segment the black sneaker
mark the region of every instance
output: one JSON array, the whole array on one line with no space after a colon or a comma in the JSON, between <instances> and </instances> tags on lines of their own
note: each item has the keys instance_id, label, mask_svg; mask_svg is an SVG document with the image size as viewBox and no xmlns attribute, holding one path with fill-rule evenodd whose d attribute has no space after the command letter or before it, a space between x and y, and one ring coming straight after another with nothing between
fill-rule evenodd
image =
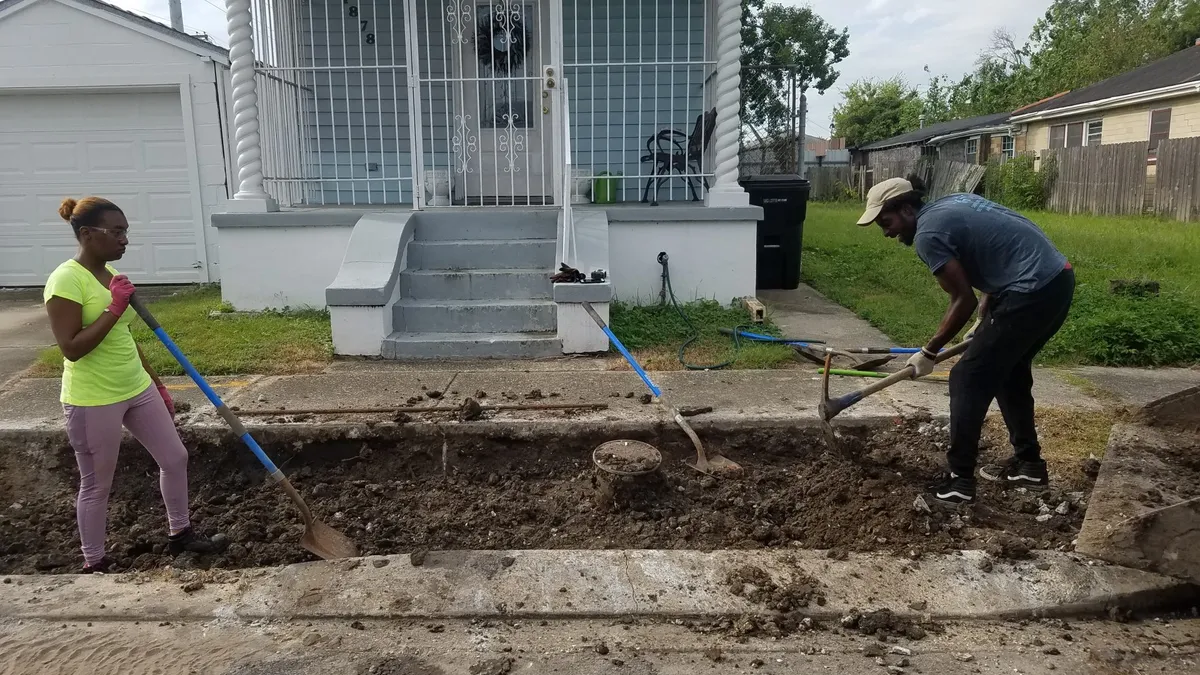
<instances>
[{"instance_id":1,"label":"black sneaker","mask_svg":"<svg viewBox=\"0 0 1200 675\"><path fill-rule=\"evenodd\" d=\"M1005 463L986 465L979 470L980 477L990 481L1003 483L1008 486L1019 487L1035 490L1041 490L1048 487L1048 472L1046 463L1042 461L1033 462L1020 460L1014 457Z\"/></svg>"},{"instance_id":2,"label":"black sneaker","mask_svg":"<svg viewBox=\"0 0 1200 675\"><path fill-rule=\"evenodd\" d=\"M208 553L218 553L223 551L227 544L227 539L222 535L218 534L211 538L196 532L191 526L177 534L168 537L168 550L171 555L178 556L186 552L192 552L201 554Z\"/></svg>"},{"instance_id":3,"label":"black sneaker","mask_svg":"<svg viewBox=\"0 0 1200 675\"><path fill-rule=\"evenodd\" d=\"M936 504L955 506L974 503L976 494L976 484L973 478L958 475L952 472L942 475L940 481L929 487L930 495Z\"/></svg>"},{"instance_id":4,"label":"black sneaker","mask_svg":"<svg viewBox=\"0 0 1200 675\"><path fill-rule=\"evenodd\" d=\"M81 574L103 574L108 572L114 563L109 557L105 556L101 561L92 565L84 564Z\"/></svg>"}]
</instances>

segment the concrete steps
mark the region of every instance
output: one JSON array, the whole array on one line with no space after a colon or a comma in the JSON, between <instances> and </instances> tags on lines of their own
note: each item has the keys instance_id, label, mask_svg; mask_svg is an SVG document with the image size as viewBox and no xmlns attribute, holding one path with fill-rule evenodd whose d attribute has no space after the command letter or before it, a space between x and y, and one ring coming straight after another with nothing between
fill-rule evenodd
<instances>
[{"instance_id":1,"label":"concrete steps","mask_svg":"<svg viewBox=\"0 0 1200 675\"><path fill-rule=\"evenodd\" d=\"M482 208L423 212L418 215L413 238L407 249L407 268L400 275L400 300L392 307L392 333L383 341L382 356L392 359L515 358L540 358L561 355L563 347L557 337L557 306L552 300L552 285L549 279L555 266L558 213L553 210L517 210Z\"/></svg>"},{"instance_id":2,"label":"concrete steps","mask_svg":"<svg viewBox=\"0 0 1200 675\"><path fill-rule=\"evenodd\" d=\"M459 300L550 299L552 295L552 284L549 279L549 274L542 270L508 269L479 269L475 270L409 270L402 272L400 281L402 297L448 300Z\"/></svg>"},{"instance_id":3,"label":"concrete steps","mask_svg":"<svg viewBox=\"0 0 1200 675\"><path fill-rule=\"evenodd\" d=\"M553 333L412 333L396 332L384 339L382 357L389 359L509 359L548 358L562 355L562 344Z\"/></svg>"}]
</instances>

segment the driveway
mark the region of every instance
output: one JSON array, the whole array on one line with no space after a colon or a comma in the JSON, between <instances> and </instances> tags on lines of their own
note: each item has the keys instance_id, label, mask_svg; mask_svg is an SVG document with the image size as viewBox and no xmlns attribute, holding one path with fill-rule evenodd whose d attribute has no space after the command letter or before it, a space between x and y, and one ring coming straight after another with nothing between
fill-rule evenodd
<instances>
[{"instance_id":1,"label":"driveway","mask_svg":"<svg viewBox=\"0 0 1200 675\"><path fill-rule=\"evenodd\" d=\"M55 343L41 299L41 289L27 290L0 291L0 389L4 388L34 362L41 349Z\"/></svg>"}]
</instances>

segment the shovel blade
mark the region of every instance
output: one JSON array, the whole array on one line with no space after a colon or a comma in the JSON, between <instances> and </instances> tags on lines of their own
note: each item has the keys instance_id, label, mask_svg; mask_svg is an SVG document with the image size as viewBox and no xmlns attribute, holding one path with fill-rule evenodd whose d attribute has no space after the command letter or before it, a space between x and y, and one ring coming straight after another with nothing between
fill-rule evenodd
<instances>
[{"instance_id":1,"label":"shovel blade","mask_svg":"<svg viewBox=\"0 0 1200 675\"><path fill-rule=\"evenodd\" d=\"M317 520L306 524L305 531L300 541L302 547L320 558L327 560L345 558L358 557L358 551L354 542L338 531Z\"/></svg>"},{"instance_id":2,"label":"shovel blade","mask_svg":"<svg viewBox=\"0 0 1200 675\"><path fill-rule=\"evenodd\" d=\"M695 460L690 460L686 462L688 466L698 471L707 475L728 476L735 476L740 474L744 471L741 465L719 454L710 454L706 456L704 464L702 464Z\"/></svg>"}]
</instances>

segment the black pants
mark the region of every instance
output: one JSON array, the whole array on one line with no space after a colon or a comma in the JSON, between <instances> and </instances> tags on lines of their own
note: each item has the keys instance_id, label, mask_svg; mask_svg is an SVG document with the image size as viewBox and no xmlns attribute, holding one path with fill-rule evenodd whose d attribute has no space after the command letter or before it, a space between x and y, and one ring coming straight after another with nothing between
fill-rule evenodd
<instances>
[{"instance_id":1,"label":"black pants","mask_svg":"<svg viewBox=\"0 0 1200 675\"><path fill-rule=\"evenodd\" d=\"M948 454L949 467L956 475L973 477L978 455L978 446L985 417L993 399L997 400L1017 457L1026 461L1040 461L1040 448L1035 427L1032 366L1033 359L1062 326L1071 306L1075 284L1074 271L1065 269L1046 286L1033 293L1004 293L991 297L988 314L961 360L952 368L950 376L951 416L950 430L951 444Z\"/></svg>"}]
</instances>

